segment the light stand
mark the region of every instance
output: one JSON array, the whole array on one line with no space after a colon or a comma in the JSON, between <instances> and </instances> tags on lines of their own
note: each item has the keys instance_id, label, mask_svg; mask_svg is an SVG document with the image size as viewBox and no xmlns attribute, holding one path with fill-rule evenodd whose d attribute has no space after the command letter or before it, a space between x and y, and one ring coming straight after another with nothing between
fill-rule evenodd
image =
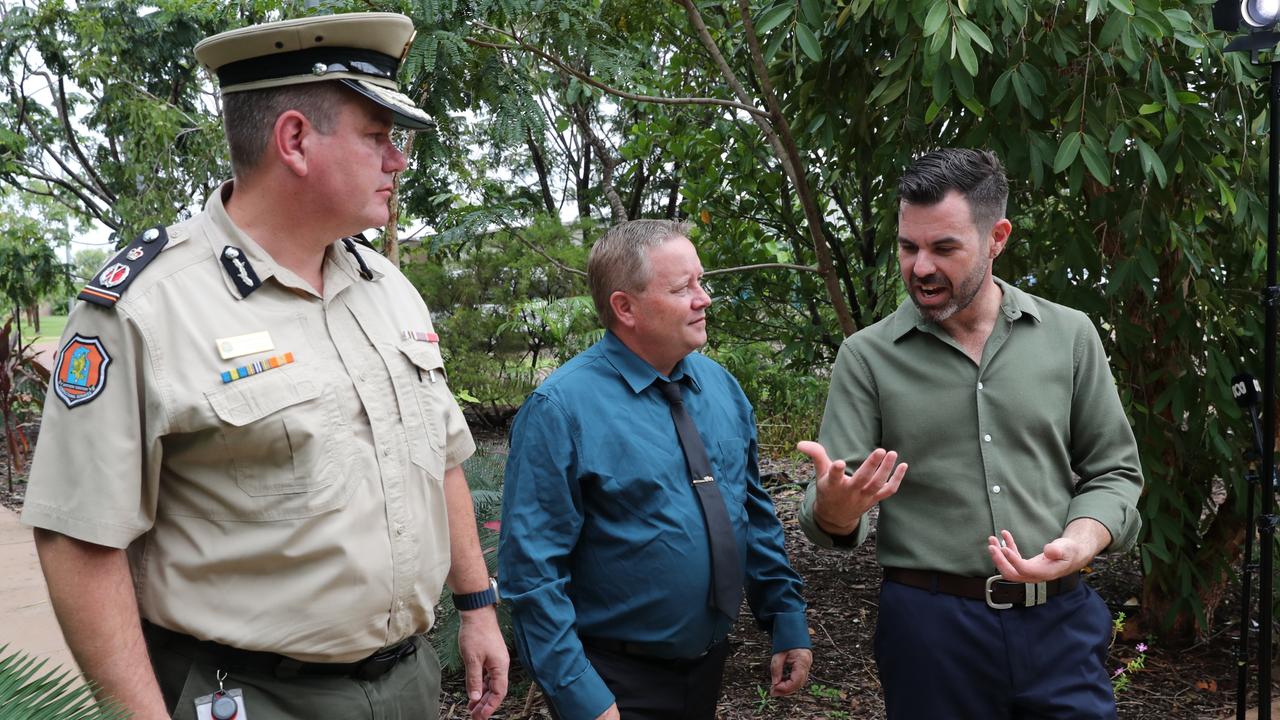
<instances>
[{"instance_id":1,"label":"light stand","mask_svg":"<svg viewBox=\"0 0 1280 720\"><path fill-rule=\"evenodd\" d=\"M1274 546L1277 517L1273 514L1275 483L1274 459L1277 304L1280 299L1280 290L1277 286L1277 213L1280 208L1280 146L1276 143L1280 134L1280 66L1274 56L1268 62L1270 69L1268 96L1269 131L1268 202L1266 285L1261 295L1264 314L1264 370L1262 396L1263 420L1259 467L1261 504L1258 519L1259 545L1258 720L1271 720L1271 670L1273 654L1272 635L1274 591ZM1250 52L1252 63L1259 64L1259 52L1274 49L1280 42L1280 34L1274 30L1280 19L1280 0L1217 0L1213 9L1214 29L1236 32L1244 25L1249 32L1231 41L1224 50ZM1243 717L1244 693L1238 695L1238 717ZM1249 627L1241 626L1241 632L1247 634Z\"/></svg>"}]
</instances>

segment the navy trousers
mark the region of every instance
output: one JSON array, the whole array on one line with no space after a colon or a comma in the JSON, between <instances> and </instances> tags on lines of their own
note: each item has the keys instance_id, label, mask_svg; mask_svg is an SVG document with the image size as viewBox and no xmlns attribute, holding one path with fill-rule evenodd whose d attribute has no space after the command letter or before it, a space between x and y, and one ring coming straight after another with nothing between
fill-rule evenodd
<instances>
[{"instance_id":1,"label":"navy trousers","mask_svg":"<svg viewBox=\"0 0 1280 720\"><path fill-rule=\"evenodd\" d=\"M1106 660L1111 637L1111 614L1102 599L1084 583L1038 607L994 610L981 601L932 592L887 581L882 584L874 650L890 720L1094 720L1118 717Z\"/></svg>"}]
</instances>

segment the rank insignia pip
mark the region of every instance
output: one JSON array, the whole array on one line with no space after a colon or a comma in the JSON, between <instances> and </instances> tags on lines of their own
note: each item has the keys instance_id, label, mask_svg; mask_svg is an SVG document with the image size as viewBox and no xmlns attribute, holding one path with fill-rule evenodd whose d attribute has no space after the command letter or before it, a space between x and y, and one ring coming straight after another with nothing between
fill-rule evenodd
<instances>
[{"instance_id":1,"label":"rank insignia pip","mask_svg":"<svg viewBox=\"0 0 1280 720\"><path fill-rule=\"evenodd\" d=\"M81 291L77 298L105 307L110 308L116 304L129 285L134 281L144 267L157 257L168 242L168 237L163 228L155 227L147 230L136 238L109 261L102 271L91 280Z\"/></svg>"},{"instance_id":2,"label":"rank insignia pip","mask_svg":"<svg viewBox=\"0 0 1280 720\"><path fill-rule=\"evenodd\" d=\"M107 378L107 369L111 362L110 356L102 342L95 336L87 337L76 334L59 351L53 376L53 387L56 395L70 408L87 403L97 397L105 387Z\"/></svg>"}]
</instances>

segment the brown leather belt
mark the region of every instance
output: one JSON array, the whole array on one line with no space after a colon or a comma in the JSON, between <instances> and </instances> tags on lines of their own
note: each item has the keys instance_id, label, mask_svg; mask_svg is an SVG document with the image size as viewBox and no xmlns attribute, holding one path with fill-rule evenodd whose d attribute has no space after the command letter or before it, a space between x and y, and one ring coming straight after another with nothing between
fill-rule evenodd
<instances>
[{"instance_id":1,"label":"brown leather belt","mask_svg":"<svg viewBox=\"0 0 1280 720\"><path fill-rule=\"evenodd\" d=\"M983 600L993 609L1007 609L1011 607L1031 607L1045 603L1050 598L1073 590L1081 583L1079 572L1054 580L1035 584L1009 582L996 575L987 578L962 576L939 572L886 567L883 574L885 580L921 589L972 599Z\"/></svg>"}]
</instances>

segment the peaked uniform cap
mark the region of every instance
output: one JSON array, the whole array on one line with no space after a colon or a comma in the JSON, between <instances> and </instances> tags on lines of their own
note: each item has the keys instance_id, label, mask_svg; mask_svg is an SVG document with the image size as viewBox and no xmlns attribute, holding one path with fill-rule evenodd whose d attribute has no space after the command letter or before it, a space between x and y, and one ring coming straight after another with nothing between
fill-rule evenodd
<instances>
[{"instance_id":1,"label":"peaked uniform cap","mask_svg":"<svg viewBox=\"0 0 1280 720\"><path fill-rule=\"evenodd\" d=\"M260 24L223 32L205 39L196 45L194 51L199 62L217 76L222 94L324 81L339 81L377 104L392 110L396 125L417 129L433 128L435 122L408 97L399 92L396 76L401 62L411 46L415 33L411 19L401 14L374 12L318 16Z\"/></svg>"}]
</instances>

